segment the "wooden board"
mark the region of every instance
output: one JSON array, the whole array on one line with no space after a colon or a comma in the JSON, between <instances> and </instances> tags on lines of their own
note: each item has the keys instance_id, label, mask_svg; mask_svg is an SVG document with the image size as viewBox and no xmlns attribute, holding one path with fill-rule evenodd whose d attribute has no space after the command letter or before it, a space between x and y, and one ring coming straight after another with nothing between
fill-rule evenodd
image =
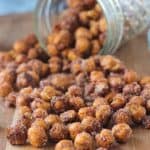
<instances>
[{"instance_id":1,"label":"wooden board","mask_svg":"<svg viewBox=\"0 0 150 150\"><path fill-rule=\"evenodd\" d=\"M146 41L146 34L144 34L140 36L124 45L115 55L122 60L123 60L128 67L134 69L141 75L150 75L150 53L149 53ZM33 18L31 14L25 14L21 15L13 15L4 17L0 17L0 50L2 50L9 49L14 41L32 31L34 31ZM2 102L0 104L0 150L35 150L38 148L33 148L30 146L11 146L8 142L6 145L6 128L9 126L12 119L13 114L13 110L5 108L3 104L1 104ZM150 150L150 131L142 129L138 129L134 131L134 134L131 140L126 144L119 147L114 148L114 149L119 150ZM16 112L13 120L15 121L18 117L18 113ZM51 150L54 148L47 147L49 148L41 149L42 150Z\"/></svg>"}]
</instances>

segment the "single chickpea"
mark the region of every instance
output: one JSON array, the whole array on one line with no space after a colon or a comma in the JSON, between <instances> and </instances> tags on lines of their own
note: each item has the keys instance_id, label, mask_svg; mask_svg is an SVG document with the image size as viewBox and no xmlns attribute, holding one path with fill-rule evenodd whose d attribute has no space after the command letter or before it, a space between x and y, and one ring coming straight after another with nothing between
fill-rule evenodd
<instances>
[{"instance_id":1,"label":"single chickpea","mask_svg":"<svg viewBox=\"0 0 150 150\"><path fill-rule=\"evenodd\" d=\"M29 128L28 133L28 140L31 145L35 147L42 147L46 145L48 141L48 137L46 133L44 128L37 126L31 126L33 127Z\"/></svg>"},{"instance_id":2,"label":"single chickpea","mask_svg":"<svg viewBox=\"0 0 150 150\"><path fill-rule=\"evenodd\" d=\"M85 106L84 100L80 97L73 97L69 98L69 105L75 109L75 110L79 110L81 108Z\"/></svg>"},{"instance_id":3,"label":"single chickpea","mask_svg":"<svg viewBox=\"0 0 150 150\"><path fill-rule=\"evenodd\" d=\"M77 113L73 110L67 110L69 111L65 111L65 112L60 114L60 118L62 122L66 123L75 121L77 117Z\"/></svg>"},{"instance_id":4,"label":"single chickpea","mask_svg":"<svg viewBox=\"0 0 150 150\"><path fill-rule=\"evenodd\" d=\"M22 116L26 114L27 113L31 113L33 111L29 108L31 107L26 106L22 106L20 107L19 108L19 112Z\"/></svg>"},{"instance_id":5,"label":"single chickpea","mask_svg":"<svg viewBox=\"0 0 150 150\"><path fill-rule=\"evenodd\" d=\"M150 76L146 76L144 77L140 80L140 84L144 86L145 84L149 84L150 82Z\"/></svg>"},{"instance_id":6,"label":"single chickpea","mask_svg":"<svg viewBox=\"0 0 150 150\"><path fill-rule=\"evenodd\" d=\"M68 125L68 129L70 134L71 139L73 139L74 140L76 136L80 133L84 131L83 125L79 122L75 122L73 123L72 123Z\"/></svg>"},{"instance_id":7,"label":"single chickpea","mask_svg":"<svg viewBox=\"0 0 150 150\"><path fill-rule=\"evenodd\" d=\"M126 141L130 139L132 134L132 130L128 124L124 123L122 123L115 125L112 129L112 133L115 138L118 142L119 142L123 143L128 142Z\"/></svg>"},{"instance_id":8,"label":"single chickpea","mask_svg":"<svg viewBox=\"0 0 150 150\"><path fill-rule=\"evenodd\" d=\"M73 85L69 87L68 90L67 94L69 97L73 97L73 96L77 97L78 96L82 96L83 92L82 94L83 91L81 87L76 85Z\"/></svg>"},{"instance_id":9,"label":"single chickpea","mask_svg":"<svg viewBox=\"0 0 150 150\"><path fill-rule=\"evenodd\" d=\"M52 97L57 95L57 92L55 88L51 86L48 86L44 87L44 88L41 93L41 98L46 101L50 101L52 98Z\"/></svg>"},{"instance_id":10,"label":"single chickpea","mask_svg":"<svg viewBox=\"0 0 150 150\"><path fill-rule=\"evenodd\" d=\"M109 105L100 105L100 106L96 108L96 114L95 112L96 118L97 119L99 120L101 124L105 124L108 120L112 113L111 108Z\"/></svg>"},{"instance_id":11,"label":"single chickpea","mask_svg":"<svg viewBox=\"0 0 150 150\"><path fill-rule=\"evenodd\" d=\"M106 32L107 30L107 24L106 17L105 19L104 17L100 19L99 24L99 30L102 32Z\"/></svg>"},{"instance_id":12,"label":"single chickpea","mask_svg":"<svg viewBox=\"0 0 150 150\"><path fill-rule=\"evenodd\" d=\"M86 54L88 51L89 53L89 51L91 48L91 43L88 39L84 38L78 38L76 41L75 47L78 53L84 55L82 54Z\"/></svg>"},{"instance_id":13,"label":"single chickpea","mask_svg":"<svg viewBox=\"0 0 150 150\"><path fill-rule=\"evenodd\" d=\"M74 141L74 145L77 150L93 150L94 146L93 138L92 137L89 133L85 132L82 132L78 134L77 135Z\"/></svg>"},{"instance_id":14,"label":"single chickpea","mask_svg":"<svg viewBox=\"0 0 150 150\"><path fill-rule=\"evenodd\" d=\"M15 52L20 53L27 53L28 47L28 46L25 41L21 40L20 41L16 41L13 46L13 47L15 51Z\"/></svg>"},{"instance_id":15,"label":"single chickpea","mask_svg":"<svg viewBox=\"0 0 150 150\"><path fill-rule=\"evenodd\" d=\"M133 98L132 96L130 100L129 98L129 103L135 103L141 105L145 105L145 103L144 99L140 96L133 96Z\"/></svg>"},{"instance_id":16,"label":"single chickpea","mask_svg":"<svg viewBox=\"0 0 150 150\"><path fill-rule=\"evenodd\" d=\"M129 112L128 110L127 112L127 110L123 108L124 109L120 109L115 112L112 117L113 122L114 124L125 123L131 125L133 124L132 120L131 115Z\"/></svg>"},{"instance_id":17,"label":"single chickpea","mask_svg":"<svg viewBox=\"0 0 150 150\"><path fill-rule=\"evenodd\" d=\"M79 115L80 120L82 120L86 117L89 116L94 117L95 113L95 112L93 107L82 107L84 108L80 108L78 112L78 117Z\"/></svg>"},{"instance_id":18,"label":"single chickpea","mask_svg":"<svg viewBox=\"0 0 150 150\"><path fill-rule=\"evenodd\" d=\"M30 48L28 52L27 57L29 59L34 59L38 58L39 54L39 52L35 49L37 48Z\"/></svg>"},{"instance_id":19,"label":"single chickpea","mask_svg":"<svg viewBox=\"0 0 150 150\"><path fill-rule=\"evenodd\" d=\"M67 150L65 149L70 150L75 150L73 143L71 140L62 140L58 142L55 147L55 150Z\"/></svg>"},{"instance_id":20,"label":"single chickpea","mask_svg":"<svg viewBox=\"0 0 150 150\"><path fill-rule=\"evenodd\" d=\"M54 43L52 44L56 45L56 46L58 50L62 50L68 47L69 47L69 46L72 42L72 38L71 33L67 30L61 30L60 33L59 31L57 35L54 39Z\"/></svg>"},{"instance_id":21,"label":"single chickpea","mask_svg":"<svg viewBox=\"0 0 150 150\"><path fill-rule=\"evenodd\" d=\"M79 18L81 23L84 25L89 25L90 21L87 11L81 11L79 14Z\"/></svg>"},{"instance_id":22,"label":"single chickpea","mask_svg":"<svg viewBox=\"0 0 150 150\"><path fill-rule=\"evenodd\" d=\"M100 123L96 118L89 116L87 117L85 117L82 121L81 123L85 131L90 132L88 133L95 132L99 132L101 128L101 124Z\"/></svg>"},{"instance_id":23,"label":"single chickpea","mask_svg":"<svg viewBox=\"0 0 150 150\"><path fill-rule=\"evenodd\" d=\"M96 97L93 103L93 107L96 108L97 108L102 105L107 105L108 103L105 98L101 97Z\"/></svg>"},{"instance_id":24,"label":"single chickpea","mask_svg":"<svg viewBox=\"0 0 150 150\"><path fill-rule=\"evenodd\" d=\"M87 11L87 15L90 20L98 20L100 18L100 14L94 9L89 10Z\"/></svg>"},{"instance_id":25,"label":"single chickpea","mask_svg":"<svg viewBox=\"0 0 150 150\"><path fill-rule=\"evenodd\" d=\"M39 118L43 118L43 119L47 117L48 115L47 111L41 108L38 108L34 110L33 113L33 117L34 119Z\"/></svg>"},{"instance_id":26,"label":"single chickpea","mask_svg":"<svg viewBox=\"0 0 150 150\"><path fill-rule=\"evenodd\" d=\"M90 31L86 28L82 27L80 27L76 30L75 35L76 40L77 39L82 38L91 40L92 39L92 35Z\"/></svg>"},{"instance_id":27,"label":"single chickpea","mask_svg":"<svg viewBox=\"0 0 150 150\"><path fill-rule=\"evenodd\" d=\"M97 37L99 34L99 22L95 21L90 21L90 32L92 33L93 37Z\"/></svg>"},{"instance_id":28,"label":"single chickpea","mask_svg":"<svg viewBox=\"0 0 150 150\"><path fill-rule=\"evenodd\" d=\"M68 60L73 61L77 60L79 56L78 55L76 51L74 50L76 49L69 49L67 56Z\"/></svg>"},{"instance_id":29,"label":"single chickpea","mask_svg":"<svg viewBox=\"0 0 150 150\"><path fill-rule=\"evenodd\" d=\"M28 62L28 60L29 60L25 54L18 54L17 56L16 54L15 61L16 63L20 64Z\"/></svg>"},{"instance_id":30,"label":"single chickpea","mask_svg":"<svg viewBox=\"0 0 150 150\"><path fill-rule=\"evenodd\" d=\"M81 66L82 60L80 59L78 59L74 61L71 63L71 73L76 74L77 74L82 71L82 67Z\"/></svg>"},{"instance_id":31,"label":"single chickpea","mask_svg":"<svg viewBox=\"0 0 150 150\"><path fill-rule=\"evenodd\" d=\"M64 125L61 123L57 123L53 124L53 125L49 132L50 138L54 141L59 141L67 138L69 134L68 128Z\"/></svg>"},{"instance_id":32,"label":"single chickpea","mask_svg":"<svg viewBox=\"0 0 150 150\"><path fill-rule=\"evenodd\" d=\"M16 105L16 101L17 93L16 92L12 92L8 94L5 98L5 102L6 106L11 107L15 107Z\"/></svg>"},{"instance_id":33,"label":"single chickpea","mask_svg":"<svg viewBox=\"0 0 150 150\"><path fill-rule=\"evenodd\" d=\"M90 74L90 79L93 83L93 80L95 82L99 81L104 78L104 73L101 71L92 71Z\"/></svg>"},{"instance_id":34,"label":"single chickpea","mask_svg":"<svg viewBox=\"0 0 150 150\"><path fill-rule=\"evenodd\" d=\"M46 130L48 129L48 127L45 121L43 120L45 119L38 118L36 119L35 120L32 124L31 126L33 127L34 126L40 127Z\"/></svg>"},{"instance_id":35,"label":"single chickpea","mask_svg":"<svg viewBox=\"0 0 150 150\"><path fill-rule=\"evenodd\" d=\"M16 98L16 105L20 107L21 106L29 106L30 102L31 102L31 98L29 96L21 94L19 94Z\"/></svg>"},{"instance_id":36,"label":"single chickpea","mask_svg":"<svg viewBox=\"0 0 150 150\"><path fill-rule=\"evenodd\" d=\"M61 123L61 120L59 116L58 115L50 114L45 118L45 121L48 127L50 128L51 127L56 123Z\"/></svg>"},{"instance_id":37,"label":"single chickpea","mask_svg":"<svg viewBox=\"0 0 150 150\"><path fill-rule=\"evenodd\" d=\"M50 44L47 46L48 52L48 54L53 57L53 56L57 56L58 55L58 51L55 45L54 44Z\"/></svg>"},{"instance_id":38,"label":"single chickpea","mask_svg":"<svg viewBox=\"0 0 150 150\"><path fill-rule=\"evenodd\" d=\"M92 55L98 54L100 52L102 44L101 46L101 43L98 41L100 40L94 40L90 43L92 44L92 48L91 51Z\"/></svg>"},{"instance_id":39,"label":"single chickpea","mask_svg":"<svg viewBox=\"0 0 150 150\"><path fill-rule=\"evenodd\" d=\"M106 148L110 148L110 147L115 141L115 140L112 134L111 130L107 129L102 129L102 131L98 134L95 136L97 146L100 147Z\"/></svg>"},{"instance_id":40,"label":"single chickpea","mask_svg":"<svg viewBox=\"0 0 150 150\"><path fill-rule=\"evenodd\" d=\"M22 145L26 144L27 138L27 129L24 125L20 124L17 124L13 126L9 128L8 127L7 133L7 137L9 141L12 145Z\"/></svg>"},{"instance_id":41,"label":"single chickpea","mask_svg":"<svg viewBox=\"0 0 150 150\"><path fill-rule=\"evenodd\" d=\"M33 89L30 85L29 87L24 88L20 90L20 94L30 95L32 93Z\"/></svg>"},{"instance_id":42,"label":"single chickpea","mask_svg":"<svg viewBox=\"0 0 150 150\"><path fill-rule=\"evenodd\" d=\"M25 38L25 43L30 46L31 46L35 45L38 41L36 35L32 33L31 33L26 37Z\"/></svg>"},{"instance_id":43,"label":"single chickpea","mask_svg":"<svg viewBox=\"0 0 150 150\"><path fill-rule=\"evenodd\" d=\"M129 71L126 71L124 75L124 79L126 83L130 83L138 81L138 76L136 72L132 70L127 70Z\"/></svg>"},{"instance_id":44,"label":"single chickpea","mask_svg":"<svg viewBox=\"0 0 150 150\"><path fill-rule=\"evenodd\" d=\"M51 106L53 111L57 113L60 113L65 111L67 107L67 99L65 97L57 96L58 97L53 97L51 100Z\"/></svg>"},{"instance_id":45,"label":"single chickpea","mask_svg":"<svg viewBox=\"0 0 150 150\"><path fill-rule=\"evenodd\" d=\"M138 104L133 103L129 103L126 105L126 109L130 112L132 117L134 121L138 123L142 121L142 119L145 117L146 113L146 109L142 106Z\"/></svg>"},{"instance_id":46,"label":"single chickpea","mask_svg":"<svg viewBox=\"0 0 150 150\"><path fill-rule=\"evenodd\" d=\"M113 110L118 110L118 109L123 107L126 103L126 101L123 95L121 94L115 94L117 95L113 98L111 104L110 102L110 106L111 106Z\"/></svg>"},{"instance_id":47,"label":"single chickpea","mask_svg":"<svg viewBox=\"0 0 150 150\"><path fill-rule=\"evenodd\" d=\"M7 82L3 82L0 87L0 95L1 97L5 97L14 90L13 89L13 88L11 84Z\"/></svg>"}]
</instances>

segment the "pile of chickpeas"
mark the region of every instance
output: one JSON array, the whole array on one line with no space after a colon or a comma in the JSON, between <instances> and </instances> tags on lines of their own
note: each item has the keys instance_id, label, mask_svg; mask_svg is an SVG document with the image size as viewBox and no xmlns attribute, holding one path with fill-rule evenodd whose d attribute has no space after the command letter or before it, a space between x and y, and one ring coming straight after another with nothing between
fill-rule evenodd
<instances>
[{"instance_id":1,"label":"pile of chickpeas","mask_svg":"<svg viewBox=\"0 0 150 150\"><path fill-rule=\"evenodd\" d=\"M103 44L105 33L107 29L105 20L101 15L101 10L94 0L68 0L68 4L69 8L64 13L60 22L54 27L54 31L49 36L47 45L49 56L40 48L38 41L33 33L23 39L15 42L11 51L0 53L0 96L4 97L6 106L15 107L19 110L20 117L18 121L8 129L7 138L12 145L21 145L30 144L35 147L44 147L51 143L55 144L55 150L108 150L118 143L126 143L132 136L132 128L142 125L145 129L150 129L150 76L140 78L135 71L128 69L121 61L114 57L109 55L104 56L96 55L99 51Z\"/></svg>"}]
</instances>

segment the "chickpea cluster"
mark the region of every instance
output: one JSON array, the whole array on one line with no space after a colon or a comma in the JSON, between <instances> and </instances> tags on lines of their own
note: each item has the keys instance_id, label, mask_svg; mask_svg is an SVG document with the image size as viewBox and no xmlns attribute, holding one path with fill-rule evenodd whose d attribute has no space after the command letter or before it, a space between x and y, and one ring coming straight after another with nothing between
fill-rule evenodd
<instances>
[{"instance_id":1,"label":"chickpea cluster","mask_svg":"<svg viewBox=\"0 0 150 150\"><path fill-rule=\"evenodd\" d=\"M22 145L29 144L37 148L46 146L50 143L55 143L55 150L108 150L118 143L126 143L132 136L132 128L141 125L146 129L150 129L150 77L146 77L140 78L135 71L129 69L118 59L109 55L104 56L96 55L102 47L105 41L105 34L107 30L107 24L101 9L95 0L67 0L68 8L63 12L59 22L55 25L47 40L47 47L49 55L45 54L40 47L35 35L31 34L25 38L15 42L11 51L4 53L0 53L0 96L4 97L7 106L16 107L19 111L20 117L16 124L8 128L7 138L12 145Z\"/></svg>"}]
</instances>

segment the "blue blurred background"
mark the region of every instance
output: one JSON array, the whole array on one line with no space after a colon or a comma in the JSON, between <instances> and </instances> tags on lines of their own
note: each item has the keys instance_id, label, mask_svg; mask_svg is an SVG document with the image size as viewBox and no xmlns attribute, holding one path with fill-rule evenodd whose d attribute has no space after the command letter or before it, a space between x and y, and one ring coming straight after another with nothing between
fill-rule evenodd
<instances>
[{"instance_id":1,"label":"blue blurred background","mask_svg":"<svg viewBox=\"0 0 150 150\"><path fill-rule=\"evenodd\" d=\"M22 13L34 10L34 9L36 5L37 0L0 0L0 15L5 15L15 13Z\"/></svg>"}]
</instances>

